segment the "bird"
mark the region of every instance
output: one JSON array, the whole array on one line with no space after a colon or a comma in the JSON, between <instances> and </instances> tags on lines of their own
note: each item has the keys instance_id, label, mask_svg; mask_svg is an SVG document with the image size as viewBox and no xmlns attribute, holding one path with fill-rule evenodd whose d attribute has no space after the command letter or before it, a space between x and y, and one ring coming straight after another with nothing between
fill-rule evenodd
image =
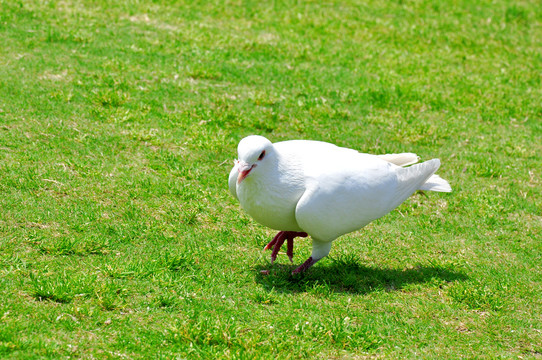
<instances>
[{"instance_id":1,"label":"bird","mask_svg":"<svg viewBox=\"0 0 542 360\"><path fill-rule=\"evenodd\" d=\"M359 230L371 222L387 214L397 207L418 190L441 192L452 192L451 185L435 173L440 166L440 159L432 159L418 164L420 158L413 153L373 155L321 141L311 140L289 140L273 143L261 135L249 135L240 141L237 148L238 157L229 175L228 184L230 192L239 202L242 208L258 223L279 232L263 249L272 249L271 264L275 261L281 247L286 241L288 257L293 264L293 242L296 237L312 237L312 255L291 273L294 274L305 272L320 260L328 255L333 241L345 234Z\"/></svg>"}]
</instances>

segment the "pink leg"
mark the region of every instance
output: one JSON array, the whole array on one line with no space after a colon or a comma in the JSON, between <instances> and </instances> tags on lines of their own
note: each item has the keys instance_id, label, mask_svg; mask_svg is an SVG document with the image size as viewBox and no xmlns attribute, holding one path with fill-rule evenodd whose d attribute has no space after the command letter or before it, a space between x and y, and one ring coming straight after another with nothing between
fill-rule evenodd
<instances>
[{"instance_id":1,"label":"pink leg","mask_svg":"<svg viewBox=\"0 0 542 360\"><path fill-rule=\"evenodd\" d=\"M283 236L284 231L280 231L264 248L264 251L267 250L271 249L276 243L279 237Z\"/></svg>"},{"instance_id":2,"label":"pink leg","mask_svg":"<svg viewBox=\"0 0 542 360\"><path fill-rule=\"evenodd\" d=\"M292 237L288 237L287 240L287 255L291 263L293 263L293 253L294 241L293 243L294 238Z\"/></svg>"},{"instance_id":3,"label":"pink leg","mask_svg":"<svg viewBox=\"0 0 542 360\"><path fill-rule=\"evenodd\" d=\"M277 256L280 249L287 239L287 255L292 263L293 261L293 241L295 237L306 237L309 235L305 232L281 231L265 246L264 251L273 248L271 256L271 262L273 263Z\"/></svg>"},{"instance_id":4,"label":"pink leg","mask_svg":"<svg viewBox=\"0 0 542 360\"><path fill-rule=\"evenodd\" d=\"M320 260L320 259L315 260L311 257L309 257L304 263L294 270L292 271L292 275L298 274L299 273L304 272L314 265L316 262Z\"/></svg>"},{"instance_id":5,"label":"pink leg","mask_svg":"<svg viewBox=\"0 0 542 360\"><path fill-rule=\"evenodd\" d=\"M279 251L286 239L286 236L283 232L277 239L275 243L274 247L272 251L271 258L271 263L273 263L275 261Z\"/></svg>"}]
</instances>

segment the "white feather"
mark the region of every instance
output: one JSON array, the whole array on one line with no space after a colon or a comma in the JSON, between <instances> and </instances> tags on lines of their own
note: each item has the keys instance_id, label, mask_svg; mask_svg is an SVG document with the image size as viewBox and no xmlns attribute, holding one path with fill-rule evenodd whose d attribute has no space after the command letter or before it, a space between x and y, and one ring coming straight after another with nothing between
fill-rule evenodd
<instances>
[{"instance_id":1,"label":"white feather","mask_svg":"<svg viewBox=\"0 0 542 360\"><path fill-rule=\"evenodd\" d=\"M392 154L376 155L380 158L384 160L392 163L399 166L405 166L414 164L418 162L419 158L416 154L412 153L401 153L399 154Z\"/></svg>"},{"instance_id":2,"label":"white feather","mask_svg":"<svg viewBox=\"0 0 542 360\"><path fill-rule=\"evenodd\" d=\"M242 140L238 146L239 162L252 166L250 173L239 181L239 168L237 162L229 175L229 190L239 201L244 210L258 222L268 227L281 231L299 231L308 233L313 239L312 258L316 261L329 253L332 241L342 235L359 229L390 212L417 190L425 190L449 192L451 188L445 180L434 174L441 164L437 158L418 164L419 157L413 153L378 155L366 154L324 142L300 140L285 141L273 144L263 137L253 135ZM408 167L401 166L416 164Z\"/></svg>"},{"instance_id":3,"label":"white feather","mask_svg":"<svg viewBox=\"0 0 542 360\"><path fill-rule=\"evenodd\" d=\"M229 189L231 194L238 200L238 198L236 190L236 184L238 176L238 162L236 159L234 162L234 166L230 172L228 180Z\"/></svg>"}]
</instances>

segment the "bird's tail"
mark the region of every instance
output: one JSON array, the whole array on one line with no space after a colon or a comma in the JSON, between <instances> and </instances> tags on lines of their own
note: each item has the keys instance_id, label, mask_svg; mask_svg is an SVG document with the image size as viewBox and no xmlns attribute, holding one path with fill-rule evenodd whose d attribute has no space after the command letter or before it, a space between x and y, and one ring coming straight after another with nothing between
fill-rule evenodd
<instances>
[{"instance_id":1,"label":"bird's tail","mask_svg":"<svg viewBox=\"0 0 542 360\"><path fill-rule=\"evenodd\" d=\"M397 182L397 186L393 196L392 208L396 207L417 190L446 191L451 191L449 184L444 180L435 174L440 165L440 159L433 159L425 162L407 167L401 167L396 169Z\"/></svg>"},{"instance_id":2,"label":"bird's tail","mask_svg":"<svg viewBox=\"0 0 542 360\"><path fill-rule=\"evenodd\" d=\"M418 189L420 190L424 190L440 192L450 192L452 191L451 187L448 182L437 175L433 175Z\"/></svg>"},{"instance_id":3,"label":"bird's tail","mask_svg":"<svg viewBox=\"0 0 542 360\"><path fill-rule=\"evenodd\" d=\"M408 167L402 168L397 172L399 181L404 185L400 187L400 191L409 195L416 190L425 190L443 192L451 192L451 188L447 181L435 174L440 165L440 159L433 159L428 161Z\"/></svg>"},{"instance_id":4,"label":"bird's tail","mask_svg":"<svg viewBox=\"0 0 542 360\"><path fill-rule=\"evenodd\" d=\"M416 154L412 153L401 153L397 154L392 154L376 155L383 160L394 164L398 166L405 166L414 164L418 162L419 158Z\"/></svg>"}]
</instances>

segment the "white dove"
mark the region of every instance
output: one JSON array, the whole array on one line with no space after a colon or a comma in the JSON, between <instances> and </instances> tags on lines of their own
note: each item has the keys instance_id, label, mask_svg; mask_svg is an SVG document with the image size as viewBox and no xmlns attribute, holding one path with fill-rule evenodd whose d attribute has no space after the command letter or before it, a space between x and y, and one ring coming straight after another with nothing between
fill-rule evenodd
<instances>
[{"instance_id":1,"label":"white dove","mask_svg":"<svg viewBox=\"0 0 542 360\"><path fill-rule=\"evenodd\" d=\"M417 190L427 190L441 192L451 192L451 188L447 181L434 174L440 166L440 159L434 159L408 167L402 167L419 162L418 156L412 153L377 155L366 154L321 141L295 140L272 143L263 136L251 135L241 140L238 146L238 158L229 176L229 190L238 199L243 209L260 224L280 231L264 250L272 248L271 261L275 260L282 245L287 239L287 254L291 262L293 255L293 239L298 236L312 236L312 254L305 262L294 270L293 274L305 271L330 252L332 242L340 236L360 229L372 221L390 212Z\"/></svg>"}]
</instances>

